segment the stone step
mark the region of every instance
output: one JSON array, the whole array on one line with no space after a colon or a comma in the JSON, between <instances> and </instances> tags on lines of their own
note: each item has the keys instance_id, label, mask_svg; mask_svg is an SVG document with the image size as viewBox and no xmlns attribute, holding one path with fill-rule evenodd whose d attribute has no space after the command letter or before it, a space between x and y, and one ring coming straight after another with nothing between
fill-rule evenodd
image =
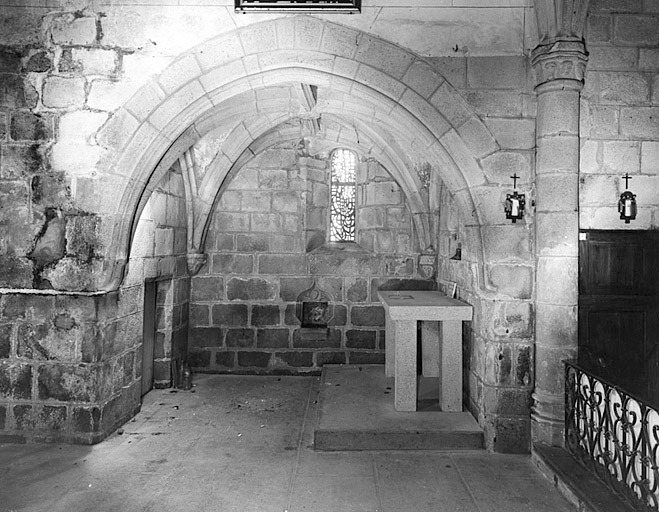
<instances>
[{"instance_id":1,"label":"stone step","mask_svg":"<svg viewBox=\"0 0 659 512\"><path fill-rule=\"evenodd\" d=\"M484 448L483 432L469 412L440 412L438 404L438 379L420 378L417 408L417 412L399 412L394 409L393 378L385 378L384 365L363 365L359 366L325 365L322 371L319 395L319 411L314 433L314 449L324 451L394 450L475 450Z\"/></svg>"}]
</instances>

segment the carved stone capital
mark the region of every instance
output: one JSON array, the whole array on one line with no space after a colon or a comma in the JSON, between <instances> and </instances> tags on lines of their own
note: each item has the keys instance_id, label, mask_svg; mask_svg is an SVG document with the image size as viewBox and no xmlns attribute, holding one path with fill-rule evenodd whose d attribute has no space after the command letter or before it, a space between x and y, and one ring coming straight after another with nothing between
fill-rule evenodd
<instances>
[{"instance_id":1,"label":"carved stone capital","mask_svg":"<svg viewBox=\"0 0 659 512\"><path fill-rule=\"evenodd\" d=\"M187 264L190 275L196 275L207 260L207 254L203 253L187 253Z\"/></svg>"},{"instance_id":2,"label":"carved stone capital","mask_svg":"<svg viewBox=\"0 0 659 512\"><path fill-rule=\"evenodd\" d=\"M575 40L560 40L546 44L542 44L536 47L531 54L532 60L532 65L536 74L536 87L555 80L574 80L583 83L588 56L583 42Z\"/></svg>"}]
</instances>

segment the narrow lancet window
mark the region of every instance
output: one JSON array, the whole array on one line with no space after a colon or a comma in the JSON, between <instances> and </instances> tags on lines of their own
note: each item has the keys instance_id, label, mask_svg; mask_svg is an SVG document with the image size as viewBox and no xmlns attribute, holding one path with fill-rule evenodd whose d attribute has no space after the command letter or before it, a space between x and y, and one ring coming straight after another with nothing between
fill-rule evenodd
<instances>
[{"instance_id":1,"label":"narrow lancet window","mask_svg":"<svg viewBox=\"0 0 659 512\"><path fill-rule=\"evenodd\" d=\"M355 203L356 189L355 180L356 156L353 152L346 149L337 149L331 155L331 193L330 216L330 242L355 242Z\"/></svg>"}]
</instances>

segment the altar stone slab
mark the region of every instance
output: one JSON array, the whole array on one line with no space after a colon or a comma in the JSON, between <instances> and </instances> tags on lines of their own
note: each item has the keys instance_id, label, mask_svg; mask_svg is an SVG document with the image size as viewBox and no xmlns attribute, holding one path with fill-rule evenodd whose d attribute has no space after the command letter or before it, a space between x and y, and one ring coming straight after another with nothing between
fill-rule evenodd
<instances>
[{"instance_id":1,"label":"altar stone slab","mask_svg":"<svg viewBox=\"0 0 659 512\"><path fill-rule=\"evenodd\" d=\"M422 338L423 372L425 376L440 376L440 406L443 411L462 412L462 322L473 318L473 308L468 304L436 291L379 291L378 296L385 309L386 344L385 351L385 376L394 378L394 406L397 411L416 411L417 387L417 320L422 322Z\"/></svg>"}]
</instances>

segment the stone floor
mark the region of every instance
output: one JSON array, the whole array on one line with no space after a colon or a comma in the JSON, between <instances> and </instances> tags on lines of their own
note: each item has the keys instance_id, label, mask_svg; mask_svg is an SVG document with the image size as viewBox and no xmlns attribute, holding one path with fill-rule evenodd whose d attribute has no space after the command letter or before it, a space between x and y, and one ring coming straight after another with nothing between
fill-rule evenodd
<instances>
[{"instance_id":1,"label":"stone floor","mask_svg":"<svg viewBox=\"0 0 659 512\"><path fill-rule=\"evenodd\" d=\"M417 404L417 413L395 411L394 405L394 378L385 377L384 365L330 365L323 365L319 394L317 419L315 423L313 443L316 450L347 450L444 449L478 449L484 447L484 434L477 422L469 412L441 412L439 405L439 378L418 377Z\"/></svg>"},{"instance_id":2,"label":"stone floor","mask_svg":"<svg viewBox=\"0 0 659 512\"><path fill-rule=\"evenodd\" d=\"M314 451L312 444L320 379L313 377L273 377L196 375L193 391L156 390L146 395L141 413L107 440L94 446L34 445L0 445L0 511L99 511L174 511L267 512L301 511L482 512L566 512L574 509L535 468L529 456L491 454L481 450L441 451L374 451L326 452Z\"/></svg>"}]
</instances>

